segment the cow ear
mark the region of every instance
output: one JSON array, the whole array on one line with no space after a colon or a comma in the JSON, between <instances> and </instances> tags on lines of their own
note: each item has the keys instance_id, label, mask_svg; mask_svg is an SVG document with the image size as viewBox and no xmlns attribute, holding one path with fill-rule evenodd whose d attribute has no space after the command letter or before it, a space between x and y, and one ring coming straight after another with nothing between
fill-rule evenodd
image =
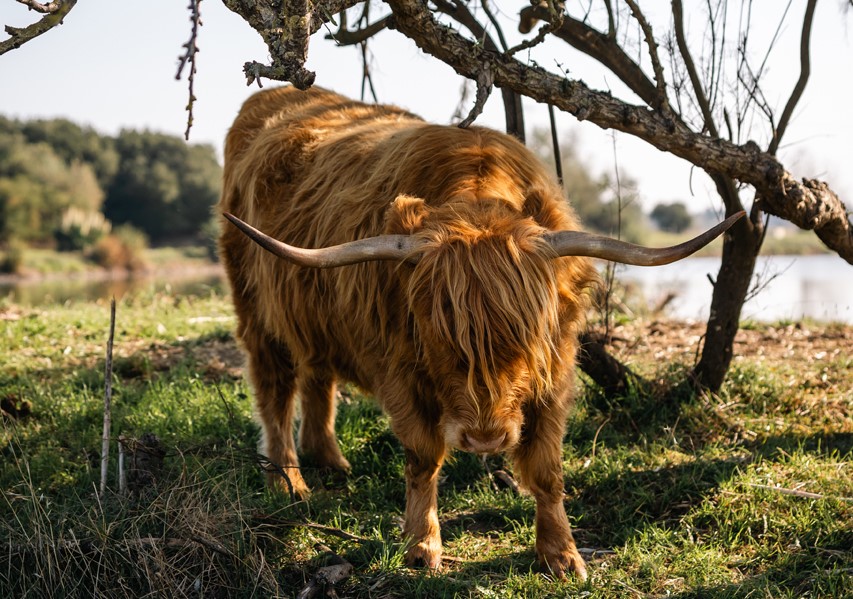
<instances>
[{"instance_id":1,"label":"cow ear","mask_svg":"<svg viewBox=\"0 0 853 599\"><path fill-rule=\"evenodd\" d=\"M550 190L539 187L533 187L528 189L525 195L525 202L522 209L524 215L530 217L539 225L546 228L555 230L567 228L578 228L572 216L572 209L560 194L558 189Z\"/></svg>"},{"instance_id":2,"label":"cow ear","mask_svg":"<svg viewBox=\"0 0 853 599\"><path fill-rule=\"evenodd\" d=\"M405 195L399 195L391 204L387 217L386 229L386 233L391 234L412 234L419 230L423 227L423 221L428 215L430 211L424 200L416 197Z\"/></svg>"}]
</instances>

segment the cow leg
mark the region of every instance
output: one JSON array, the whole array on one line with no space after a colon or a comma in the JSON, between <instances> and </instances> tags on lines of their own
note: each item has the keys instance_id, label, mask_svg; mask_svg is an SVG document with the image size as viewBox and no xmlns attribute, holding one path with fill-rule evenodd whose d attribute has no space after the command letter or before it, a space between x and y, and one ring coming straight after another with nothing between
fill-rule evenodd
<instances>
[{"instance_id":1,"label":"cow leg","mask_svg":"<svg viewBox=\"0 0 853 599\"><path fill-rule=\"evenodd\" d=\"M442 549L437 506L438 484L438 474L444 458L445 449L442 443L441 447L435 446L431 452L426 445L417 449L405 448L406 462L405 472L406 482L406 503L404 529L404 535L408 540L408 547L405 557L406 563L411 566L423 565L432 569L438 569L441 564Z\"/></svg>"},{"instance_id":2,"label":"cow leg","mask_svg":"<svg viewBox=\"0 0 853 599\"><path fill-rule=\"evenodd\" d=\"M534 496L536 503L535 521L536 533L535 547L540 564L560 578L573 571L581 580L586 580L587 576L584 560L578 553L563 504L564 486L562 467L562 441L568 402L554 401L530 406L525 411L525 420L520 442L514 451L514 459L521 482Z\"/></svg>"},{"instance_id":3,"label":"cow leg","mask_svg":"<svg viewBox=\"0 0 853 599\"><path fill-rule=\"evenodd\" d=\"M438 475L446 454L447 447L438 425L440 413L430 397L431 391L419 387L417 373L404 369L397 371L401 375L390 377L378 390L377 395L390 417L392 430L403 445L405 452L406 503L403 530L408 546L405 556L406 563L411 566L424 565L432 569L438 569L441 565L442 549L438 516Z\"/></svg>"},{"instance_id":4,"label":"cow leg","mask_svg":"<svg viewBox=\"0 0 853 599\"><path fill-rule=\"evenodd\" d=\"M300 499L311 493L301 474L296 452L292 426L295 408L295 373L290 351L284 344L274 339L257 334L240 335L249 357L248 372L254 391L255 404L263 433L261 451L274 465L268 470L267 481L270 486L288 493L292 490Z\"/></svg>"},{"instance_id":5,"label":"cow leg","mask_svg":"<svg viewBox=\"0 0 853 599\"><path fill-rule=\"evenodd\" d=\"M312 370L311 372L299 373L298 381L299 394L301 398L302 416L299 432L299 446L303 455L319 466L345 472L350 471L350 464L340 451L335 432L335 423L336 405L334 376L330 372L322 370Z\"/></svg>"}]
</instances>

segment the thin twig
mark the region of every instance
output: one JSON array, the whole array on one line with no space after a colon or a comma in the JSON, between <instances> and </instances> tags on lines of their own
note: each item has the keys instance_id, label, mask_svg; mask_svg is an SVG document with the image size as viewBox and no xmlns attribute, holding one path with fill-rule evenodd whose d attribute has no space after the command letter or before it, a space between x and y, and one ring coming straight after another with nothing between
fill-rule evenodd
<instances>
[{"instance_id":1,"label":"thin twig","mask_svg":"<svg viewBox=\"0 0 853 599\"><path fill-rule=\"evenodd\" d=\"M179 64L176 75L176 80L180 80L183 70L187 63L191 64L188 76L188 102L186 108L188 113L187 122L187 126L185 132L185 139L189 140L190 131L193 123L193 110L194 104L197 98L194 94L194 86L195 76L197 69L197 55L199 51L197 42L199 27L202 25L200 13L200 4L202 0L189 0L190 20L192 24L191 32L189 40L182 46L186 51L179 58Z\"/></svg>"},{"instance_id":2,"label":"thin twig","mask_svg":"<svg viewBox=\"0 0 853 599\"><path fill-rule=\"evenodd\" d=\"M591 451L591 458L595 458L596 453L597 441L599 435L601 431L607 423L612 419L609 415L597 429L594 435Z\"/></svg>"},{"instance_id":3,"label":"thin twig","mask_svg":"<svg viewBox=\"0 0 853 599\"><path fill-rule=\"evenodd\" d=\"M481 7L494 28L502 47L503 51L507 51L509 47L506 40L502 29L499 23L490 9L488 5L489 0L481 0Z\"/></svg>"},{"instance_id":4,"label":"thin twig","mask_svg":"<svg viewBox=\"0 0 853 599\"><path fill-rule=\"evenodd\" d=\"M704 127L714 138L718 138L719 134L712 114L711 107L701 83L691 54L688 48L684 29L682 0L673 0L672 5L676 42L693 88L695 99L699 106L704 120Z\"/></svg>"},{"instance_id":5,"label":"thin twig","mask_svg":"<svg viewBox=\"0 0 853 599\"><path fill-rule=\"evenodd\" d=\"M324 39L334 40L339 46L345 46L359 44L364 42L378 33L385 29L390 21L390 14L371 24L352 30L347 29L344 20L336 32L327 34Z\"/></svg>"},{"instance_id":6,"label":"thin twig","mask_svg":"<svg viewBox=\"0 0 853 599\"><path fill-rule=\"evenodd\" d=\"M101 464L100 495L104 495L106 488L109 454L111 423L112 376L112 360L115 325L116 304L115 297L112 297L110 307L110 325L108 341L106 350L105 373L105 384L104 407L102 441Z\"/></svg>"},{"instance_id":7,"label":"thin twig","mask_svg":"<svg viewBox=\"0 0 853 599\"><path fill-rule=\"evenodd\" d=\"M769 154L775 154L789 122L807 84L810 74L810 37L814 13L817 0L809 0L803 22L800 47L800 75L782 113L768 150Z\"/></svg>"},{"instance_id":8,"label":"thin twig","mask_svg":"<svg viewBox=\"0 0 853 599\"><path fill-rule=\"evenodd\" d=\"M657 100L655 108L658 108L665 112L669 112L669 104L667 99L666 86L666 82L657 49L658 45L656 41L650 24L635 1L633 0L625 0L642 31L647 44L652 65L657 91Z\"/></svg>"},{"instance_id":9,"label":"thin twig","mask_svg":"<svg viewBox=\"0 0 853 599\"><path fill-rule=\"evenodd\" d=\"M301 528L309 528L347 540L362 543L366 543L372 540L349 533L338 528L328 526L308 521L298 521L277 519L271 516L261 515L253 519L260 525L265 525L273 527Z\"/></svg>"},{"instance_id":10,"label":"thin twig","mask_svg":"<svg viewBox=\"0 0 853 599\"><path fill-rule=\"evenodd\" d=\"M778 493L805 498L816 499L831 499L851 503L853 503L853 497L826 496L826 495L793 489L753 483L746 483L747 486L763 490L778 492Z\"/></svg>"}]
</instances>

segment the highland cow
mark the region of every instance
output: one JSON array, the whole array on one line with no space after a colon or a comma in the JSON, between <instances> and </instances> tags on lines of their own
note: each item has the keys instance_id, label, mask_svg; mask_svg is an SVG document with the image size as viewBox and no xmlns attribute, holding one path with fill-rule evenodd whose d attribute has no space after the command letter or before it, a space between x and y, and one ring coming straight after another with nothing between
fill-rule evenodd
<instances>
[{"instance_id":1,"label":"highland cow","mask_svg":"<svg viewBox=\"0 0 853 599\"><path fill-rule=\"evenodd\" d=\"M582 232L555 179L534 155L512 137L487 129L432 125L397 107L363 104L317 88L305 92L288 87L259 92L245 103L227 137L221 213L237 226L224 225L220 242L238 319L237 335L248 357L248 371L263 432L263 453L286 471L289 481L271 471L269 483L307 494L291 429L297 395L301 403L299 451L320 466L346 471L351 467L339 448L334 430L336 382L350 381L377 397L405 451L407 562L437 568L442 560L436 490L439 471L450 448L485 454L507 452L521 483L535 498L536 552L541 563L558 575L587 576L563 507L562 440L574 386L575 357L590 289L597 277L590 256L634 264L663 264L690 254L730 225L734 217L688 243L657 251Z\"/></svg>"}]
</instances>

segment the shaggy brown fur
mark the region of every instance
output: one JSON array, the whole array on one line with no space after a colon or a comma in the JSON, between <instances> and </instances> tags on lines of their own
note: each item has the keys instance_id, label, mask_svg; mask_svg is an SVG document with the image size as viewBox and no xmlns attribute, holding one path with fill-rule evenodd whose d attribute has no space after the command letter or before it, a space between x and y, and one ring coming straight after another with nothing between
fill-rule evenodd
<instances>
[{"instance_id":1,"label":"shaggy brown fur","mask_svg":"<svg viewBox=\"0 0 853 599\"><path fill-rule=\"evenodd\" d=\"M227 136L223 195L219 207L290 245L314 248L385 234L411 234L423 241L411 262L378 261L321 270L295 266L264 251L229 224L224 225L220 244L239 320L237 334L246 350L267 457L288 469L292 483L301 494L308 491L300 474L291 428L296 394L301 398L300 450L324 466L345 470L350 466L339 450L334 430L334 382L351 381L376 395L406 451L407 500L404 533L411 539L407 560L440 566L441 546L437 514L437 476L449 447L511 453L521 480L536 498L536 548L540 560L559 575L571 570L585 577L584 564L576 549L564 510L561 453L566 414L571 402L577 337L595 272L587 258L556 258L539 235L548 230L574 229L578 226L555 181L525 147L502 133L475 127L469 129L432 125L396 107L365 105L317 88L305 92L282 88L258 93L246 102Z\"/></svg>"}]
</instances>

